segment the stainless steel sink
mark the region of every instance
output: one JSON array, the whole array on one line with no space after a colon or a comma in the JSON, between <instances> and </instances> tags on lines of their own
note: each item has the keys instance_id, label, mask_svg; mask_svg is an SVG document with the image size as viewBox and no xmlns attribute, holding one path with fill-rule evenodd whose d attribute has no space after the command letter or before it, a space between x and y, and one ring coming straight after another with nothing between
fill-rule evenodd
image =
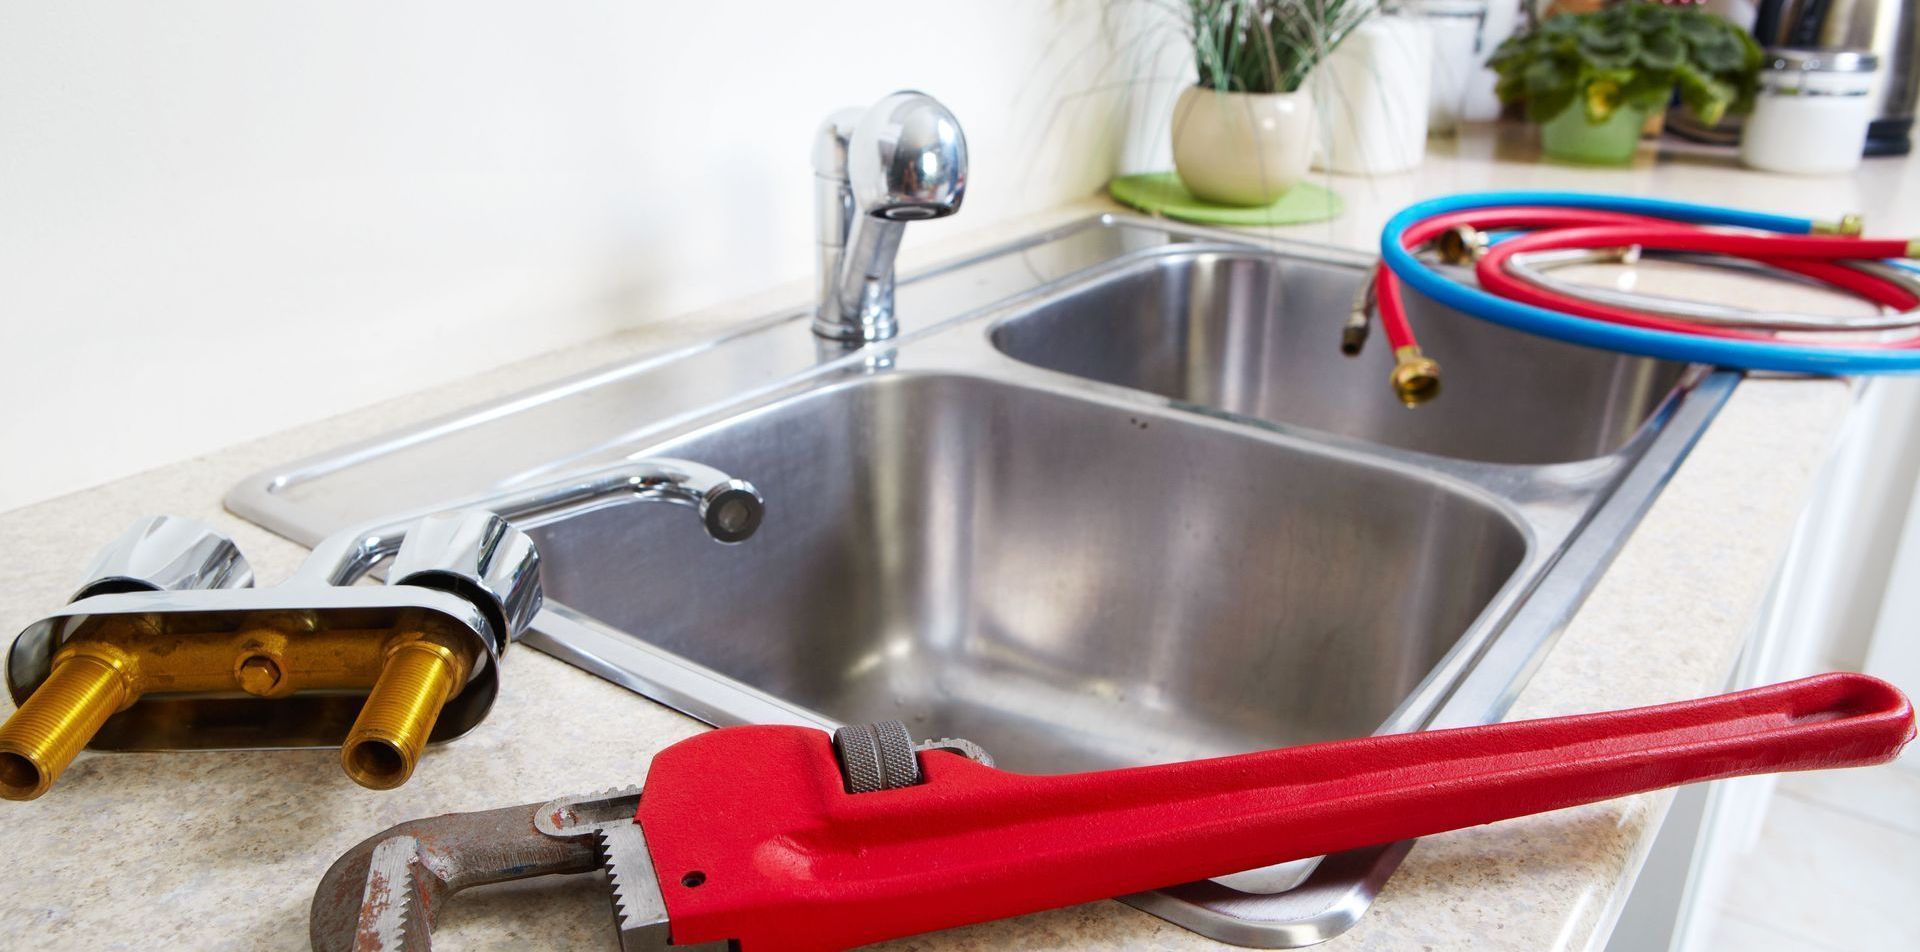
<instances>
[{"instance_id":1,"label":"stainless steel sink","mask_svg":"<svg viewBox=\"0 0 1920 952\"><path fill-rule=\"evenodd\" d=\"M539 544L549 601L528 642L706 722L834 723L902 717L922 736L967 736L1014 770L1054 772L1166 761L1386 731L1496 720L1736 381L1732 374L1599 354L1524 337L1416 302L1426 349L1447 366L1446 393L1415 412L1392 401L1382 343L1356 362L1338 354L1339 329L1367 259L1360 255L1104 216L902 281L895 306L901 337L854 348L816 343L804 312L787 313L702 345L561 382L425 425L259 474L229 494L231 509L304 543L369 517L474 504L626 456L676 456L752 480L768 500L760 533L741 546L717 547L663 507L607 506L521 522ZM1295 946L1327 939L1357 920L1405 851L1399 844L1125 898L1129 903L1217 938L1246 945Z\"/></svg>"},{"instance_id":2,"label":"stainless steel sink","mask_svg":"<svg viewBox=\"0 0 1920 952\"><path fill-rule=\"evenodd\" d=\"M961 735L984 745L1008 769L1052 773L1171 761L1372 733L1469 627L1524 559L1525 530L1494 498L1452 480L1163 411L1110 405L970 376L894 372L812 391L652 450L751 474L770 501L756 544L717 547L643 507L614 507L533 530L550 596L601 624L838 722L902 718L921 736Z\"/></svg>"},{"instance_id":3,"label":"stainless steel sink","mask_svg":"<svg viewBox=\"0 0 1920 952\"><path fill-rule=\"evenodd\" d=\"M1380 340L1355 360L1329 360L1329 316L1345 313L1367 276L1365 267L1246 250L1168 254L1148 258L998 322L991 335L995 345L1010 356L1037 366L1238 414L1321 430L1375 443L1465 459L1518 464L1560 463L1611 454L1632 437L1679 380L1685 365L1587 349L1509 330L1415 298L1408 307L1426 351L1441 358L1445 372L1443 398L1409 413L1383 383L1392 365L1390 348Z\"/></svg>"}]
</instances>

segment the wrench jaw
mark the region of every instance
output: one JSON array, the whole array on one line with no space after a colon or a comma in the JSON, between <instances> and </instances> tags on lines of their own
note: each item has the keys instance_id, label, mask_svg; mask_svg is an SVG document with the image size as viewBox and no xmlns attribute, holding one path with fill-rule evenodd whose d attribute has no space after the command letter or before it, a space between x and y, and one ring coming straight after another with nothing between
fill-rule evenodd
<instances>
[{"instance_id":1,"label":"wrench jaw","mask_svg":"<svg viewBox=\"0 0 1920 952\"><path fill-rule=\"evenodd\" d=\"M640 798L640 788L629 787L595 795L558 798L537 810L534 826L542 836L565 839L591 834L601 868L607 873L613 919L623 952L725 952L729 943L704 943L684 946L672 945L666 905L641 828L634 819Z\"/></svg>"},{"instance_id":2,"label":"wrench jaw","mask_svg":"<svg viewBox=\"0 0 1920 952\"><path fill-rule=\"evenodd\" d=\"M415 860L422 855L421 845L414 837L402 835L381 841L375 846L370 857L356 928L356 947L411 952L426 952L431 946L432 912L439 904L444 883Z\"/></svg>"},{"instance_id":3,"label":"wrench jaw","mask_svg":"<svg viewBox=\"0 0 1920 952\"><path fill-rule=\"evenodd\" d=\"M452 897L468 887L555 874L607 873L611 888L611 909L623 952L725 952L729 942L671 945L667 909L642 831L635 819L641 790L631 787L482 812L450 814L402 823L362 842L337 860L321 882L312 905L310 935L314 952L429 952L436 915Z\"/></svg>"},{"instance_id":4,"label":"wrench jaw","mask_svg":"<svg viewBox=\"0 0 1920 952\"><path fill-rule=\"evenodd\" d=\"M564 797L551 801L536 812L534 826L541 835L561 839L591 834L601 869L608 875L612 915L623 952L664 952L669 946L668 919L664 901L640 827L633 820L640 797L640 788L628 787L595 795Z\"/></svg>"},{"instance_id":5,"label":"wrench jaw","mask_svg":"<svg viewBox=\"0 0 1920 952\"><path fill-rule=\"evenodd\" d=\"M672 950L692 950L696 952L725 952L729 946L727 942L704 943L684 946L672 945L667 910L641 828L631 818L597 830L611 889L612 912L622 952L668 952Z\"/></svg>"}]
</instances>

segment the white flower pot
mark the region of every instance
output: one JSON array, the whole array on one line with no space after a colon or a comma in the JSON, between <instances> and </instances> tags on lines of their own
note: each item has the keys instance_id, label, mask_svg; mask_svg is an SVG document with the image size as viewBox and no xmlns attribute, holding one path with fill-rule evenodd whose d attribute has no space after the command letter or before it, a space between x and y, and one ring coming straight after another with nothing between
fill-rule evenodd
<instances>
[{"instance_id":1,"label":"white flower pot","mask_svg":"<svg viewBox=\"0 0 1920 952\"><path fill-rule=\"evenodd\" d=\"M1175 167L1183 183L1196 197L1219 204L1247 206L1269 205L1307 176L1318 135L1316 113L1310 95L1303 91L1268 94L1225 92L1195 86L1183 91L1174 108L1172 138Z\"/></svg>"}]
</instances>

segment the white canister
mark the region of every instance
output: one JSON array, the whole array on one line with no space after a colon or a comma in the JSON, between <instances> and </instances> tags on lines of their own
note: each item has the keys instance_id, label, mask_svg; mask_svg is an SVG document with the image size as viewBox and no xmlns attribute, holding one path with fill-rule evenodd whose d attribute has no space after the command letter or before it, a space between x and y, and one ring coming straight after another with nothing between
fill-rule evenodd
<instances>
[{"instance_id":1,"label":"white canister","mask_svg":"<svg viewBox=\"0 0 1920 952\"><path fill-rule=\"evenodd\" d=\"M1432 36L1433 64L1428 123L1429 133L1446 134L1456 131L1463 117L1471 84L1485 68L1488 52L1480 48L1481 32L1488 15L1488 0L1409 0L1402 8L1406 14L1425 24Z\"/></svg>"},{"instance_id":2,"label":"white canister","mask_svg":"<svg viewBox=\"0 0 1920 952\"><path fill-rule=\"evenodd\" d=\"M1752 114L1745 120L1741 143L1741 161L1749 167L1770 171L1803 174L1843 173L1859 166L1874 108L1870 94L1878 67L1877 56L1864 50L1769 49L1767 62L1760 74L1760 88Z\"/></svg>"},{"instance_id":3,"label":"white canister","mask_svg":"<svg viewBox=\"0 0 1920 952\"><path fill-rule=\"evenodd\" d=\"M1330 171L1349 174L1385 174L1419 166L1424 157L1432 66L1432 36L1423 24L1404 16L1380 15L1356 27L1318 67L1311 82L1324 136L1318 164Z\"/></svg>"},{"instance_id":4,"label":"white canister","mask_svg":"<svg viewBox=\"0 0 1920 952\"><path fill-rule=\"evenodd\" d=\"M1522 0L1489 0L1486 16L1480 28L1476 53L1480 65L1468 77L1461 118L1469 122L1493 121L1500 117L1503 107L1495 91L1498 75L1484 64L1504 41L1516 33L1522 21Z\"/></svg>"}]
</instances>

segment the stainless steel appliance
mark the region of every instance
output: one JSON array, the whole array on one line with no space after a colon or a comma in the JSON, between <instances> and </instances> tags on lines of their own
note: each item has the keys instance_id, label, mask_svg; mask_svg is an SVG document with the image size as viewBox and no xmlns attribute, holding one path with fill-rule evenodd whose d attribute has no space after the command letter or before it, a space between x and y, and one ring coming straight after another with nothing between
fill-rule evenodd
<instances>
[{"instance_id":1,"label":"stainless steel appliance","mask_svg":"<svg viewBox=\"0 0 1920 952\"><path fill-rule=\"evenodd\" d=\"M1812 49L1853 49L1870 51L1878 57L1881 71L1872 93L1875 118L1869 127L1865 155L1902 155L1910 151L1916 99L1920 97L1920 70L1916 70L1916 53L1920 53L1920 0L1762 0L1753 31L1763 45Z\"/></svg>"}]
</instances>

